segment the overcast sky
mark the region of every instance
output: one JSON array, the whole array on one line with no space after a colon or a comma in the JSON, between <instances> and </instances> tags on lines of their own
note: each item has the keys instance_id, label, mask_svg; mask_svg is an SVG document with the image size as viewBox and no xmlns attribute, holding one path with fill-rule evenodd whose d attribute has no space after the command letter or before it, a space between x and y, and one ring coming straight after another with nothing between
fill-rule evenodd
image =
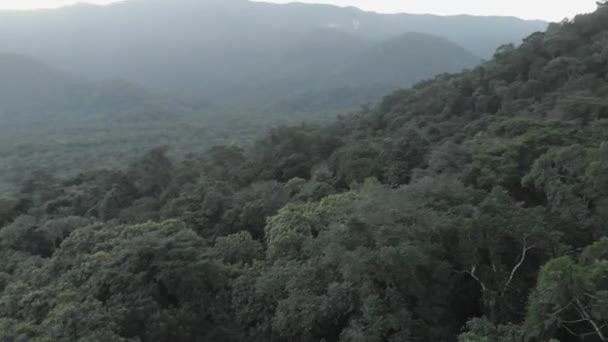
<instances>
[{"instance_id":1,"label":"overcast sky","mask_svg":"<svg viewBox=\"0 0 608 342\"><path fill-rule=\"evenodd\" d=\"M556 21L582 13L593 11L596 6L596 0L300 0L300 2L323 3L329 3L344 6L356 6L368 10L390 13L400 12L417 13L448 14L504 15L516 16L529 19L542 19ZM77 0L0 0L0 9L28 9L63 6L77 2ZM105 4L121 0L80 0L86 2L101 4ZM268 2L285 3L291 0L268 0Z\"/></svg>"}]
</instances>

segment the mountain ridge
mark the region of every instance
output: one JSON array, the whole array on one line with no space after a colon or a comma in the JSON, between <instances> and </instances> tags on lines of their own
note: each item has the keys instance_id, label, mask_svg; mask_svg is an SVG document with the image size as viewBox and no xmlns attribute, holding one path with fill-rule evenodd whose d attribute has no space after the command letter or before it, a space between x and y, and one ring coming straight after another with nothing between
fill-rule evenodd
<instances>
[{"instance_id":1,"label":"mountain ridge","mask_svg":"<svg viewBox=\"0 0 608 342\"><path fill-rule=\"evenodd\" d=\"M407 32L418 32L442 36L483 58L489 57L500 44L510 42L518 42L529 33L544 28L545 24L512 18L493 17L447 17L403 14L385 15L328 5L292 4L281 5L246 1L169 1L165 0L145 1L130 0L106 6L88 6L39 11L0 13L0 45L6 50L34 57L46 63L90 79L121 78L143 85L153 90L171 92L207 102L217 102L223 105L241 101L238 93L230 92L234 87L247 81L263 83L273 79L290 77L291 82L304 84L299 92L314 91L311 83L304 82L314 70L304 68L299 74L295 73L301 62L284 58L297 40L309 34L329 29L339 30L376 44ZM346 54L338 49L330 52L330 47L319 46L319 55ZM492 30L480 29L489 25Z\"/></svg>"}]
</instances>

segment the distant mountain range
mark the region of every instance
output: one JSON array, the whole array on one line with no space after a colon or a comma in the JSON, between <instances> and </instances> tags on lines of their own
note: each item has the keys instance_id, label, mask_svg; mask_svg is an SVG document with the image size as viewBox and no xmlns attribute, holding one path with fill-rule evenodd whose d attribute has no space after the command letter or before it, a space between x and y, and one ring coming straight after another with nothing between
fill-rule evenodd
<instances>
[{"instance_id":1,"label":"distant mountain range","mask_svg":"<svg viewBox=\"0 0 608 342\"><path fill-rule=\"evenodd\" d=\"M389 15L327 5L295 4L282 5L236 0L131 0L107 6L79 5L53 10L0 12L0 47L2 51L29 56L69 73L98 82L107 79L121 79L144 86L154 92L171 93L180 98L221 107L274 106L304 110L355 105L374 100L390 89L409 85L442 72L456 72L473 66L491 55L499 45L520 41L524 36L547 27L545 22L524 20L508 17L442 16L401 14Z\"/></svg>"}]
</instances>

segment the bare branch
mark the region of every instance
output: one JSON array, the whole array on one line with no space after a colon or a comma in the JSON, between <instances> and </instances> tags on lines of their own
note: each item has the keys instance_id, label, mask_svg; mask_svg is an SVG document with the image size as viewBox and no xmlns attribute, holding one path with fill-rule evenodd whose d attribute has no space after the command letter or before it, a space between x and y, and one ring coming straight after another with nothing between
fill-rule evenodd
<instances>
[{"instance_id":1,"label":"bare branch","mask_svg":"<svg viewBox=\"0 0 608 342\"><path fill-rule=\"evenodd\" d=\"M586 292L585 291L584 295L593 299L597 299L597 297L593 295Z\"/></svg>"},{"instance_id":2,"label":"bare branch","mask_svg":"<svg viewBox=\"0 0 608 342\"><path fill-rule=\"evenodd\" d=\"M459 271L459 273L462 273L467 274L470 276L479 283L482 288L483 291L485 292L487 288L486 288L485 284L481 281L477 275L475 274L477 267L476 265L472 265L471 270L469 271Z\"/></svg>"},{"instance_id":3,"label":"bare branch","mask_svg":"<svg viewBox=\"0 0 608 342\"><path fill-rule=\"evenodd\" d=\"M574 324L578 323L585 322L588 320L584 318L581 319L575 320L560 320L560 322L568 324Z\"/></svg>"},{"instance_id":4,"label":"bare branch","mask_svg":"<svg viewBox=\"0 0 608 342\"><path fill-rule=\"evenodd\" d=\"M604 335L602 331L602 327L600 326L594 321L581 302L577 299L575 302L577 311L592 325L596 333L600 339L604 342L608 341L608 340Z\"/></svg>"},{"instance_id":5,"label":"bare branch","mask_svg":"<svg viewBox=\"0 0 608 342\"><path fill-rule=\"evenodd\" d=\"M584 338L585 336L592 335L596 335L598 334L594 331L583 333L576 333L571 330L568 326L564 325L561 326L566 330L566 331L574 336Z\"/></svg>"},{"instance_id":6,"label":"bare branch","mask_svg":"<svg viewBox=\"0 0 608 342\"><path fill-rule=\"evenodd\" d=\"M575 299L572 299L568 304L561 308L551 314L553 316L558 314L566 310L567 309L574 303Z\"/></svg>"},{"instance_id":7,"label":"bare branch","mask_svg":"<svg viewBox=\"0 0 608 342\"><path fill-rule=\"evenodd\" d=\"M583 337L589 335L595 334L595 332L581 333L577 333L573 332L570 328L565 325L561 326L569 333L574 336L579 337Z\"/></svg>"},{"instance_id":8,"label":"bare branch","mask_svg":"<svg viewBox=\"0 0 608 342\"><path fill-rule=\"evenodd\" d=\"M503 288L503 292L505 292L512 281L516 272L522 265L525 260L527 252L531 249L535 247L536 246L532 246L528 247L527 244L527 237L524 237L523 244L522 252L519 260L512 270L508 279Z\"/></svg>"}]
</instances>

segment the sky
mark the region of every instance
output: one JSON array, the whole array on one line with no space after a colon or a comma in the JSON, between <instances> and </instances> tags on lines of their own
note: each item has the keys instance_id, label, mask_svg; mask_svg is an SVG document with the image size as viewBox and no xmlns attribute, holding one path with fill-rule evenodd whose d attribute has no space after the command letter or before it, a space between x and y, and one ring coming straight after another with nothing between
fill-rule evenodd
<instances>
[{"instance_id":1,"label":"sky","mask_svg":"<svg viewBox=\"0 0 608 342\"><path fill-rule=\"evenodd\" d=\"M319 3L326 3L344 6L355 6L367 10L385 13L396 13L400 12L415 13L425 13L445 15L460 14L487 15L504 15L515 16L527 19L540 19L554 21L559 21L565 18L570 18L577 14L591 12L596 8L596 0L299 0L300 2ZM0 0L0 9L31 9L57 7L75 3L79 0ZM80 0L87 3L105 4L123 0ZM290 2L290 0L263 0L268 2L283 3Z\"/></svg>"}]
</instances>

